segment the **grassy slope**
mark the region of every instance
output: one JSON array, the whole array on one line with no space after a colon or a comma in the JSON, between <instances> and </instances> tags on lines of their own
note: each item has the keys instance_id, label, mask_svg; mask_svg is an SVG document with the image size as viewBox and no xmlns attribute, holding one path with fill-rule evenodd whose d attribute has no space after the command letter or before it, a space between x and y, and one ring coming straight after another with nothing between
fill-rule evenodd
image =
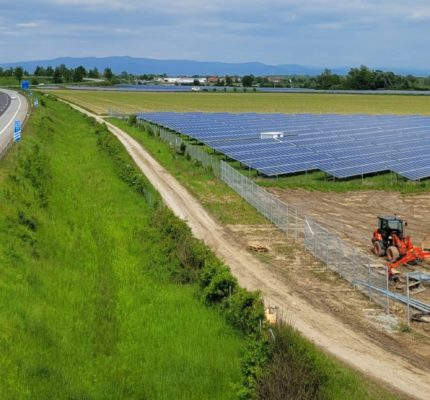
<instances>
[{"instance_id":1,"label":"grassy slope","mask_svg":"<svg viewBox=\"0 0 430 400\"><path fill-rule=\"evenodd\" d=\"M127 113L149 111L191 111L214 112L218 111L231 112L252 112L271 113L275 112L290 113L354 113L377 114L430 114L430 96L370 95L350 95L263 93L141 93L81 91L64 90L55 92L56 95L83 106L97 113L106 114L110 108L122 111Z\"/></svg>"},{"instance_id":2,"label":"grassy slope","mask_svg":"<svg viewBox=\"0 0 430 400\"><path fill-rule=\"evenodd\" d=\"M86 121L63 105L49 102L49 109L40 108L25 131L31 134L0 163L0 181L3 188L0 197L0 398L64 398L217 399L231 398L233 393L231 384L240 378L239 364L242 341L215 311L205 307L196 298L195 286L178 286L170 283L164 270L169 262L155 230L148 226L149 210L142 198L116 177L111 161L97 150L95 137ZM48 156L52 179L48 189L49 206L43 210L33 200L27 212L37 220L37 230L30 234L17 220L17 211L22 208L21 204L7 198L4 193L10 189L6 176L13 171L20 153L29 153L33 143L39 143ZM28 185L21 195L22 199L29 198ZM36 241L32 246L29 237Z\"/></svg>"}]
</instances>

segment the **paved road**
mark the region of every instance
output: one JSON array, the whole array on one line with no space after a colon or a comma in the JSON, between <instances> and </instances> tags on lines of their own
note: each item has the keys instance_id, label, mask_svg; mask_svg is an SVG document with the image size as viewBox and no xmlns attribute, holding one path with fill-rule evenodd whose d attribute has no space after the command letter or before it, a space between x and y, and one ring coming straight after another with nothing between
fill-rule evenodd
<instances>
[{"instance_id":1,"label":"paved road","mask_svg":"<svg viewBox=\"0 0 430 400\"><path fill-rule=\"evenodd\" d=\"M18 120L24 121L28 111L28 102L24 96L14 91L4 89L0 89L0 158L3 155L13 140L13 134L15 121Z\"/></svg>"},{"instance_id":2,"label":"paved road","mask_svg":"<svg viewBox=\"0 0 430 400\"><path fill-rule=\"evenodd\" d=\"M0 116L4 114L7 109L10 105L11 104L11 100L10 96L6 93L4 92L0 92Z\"/></svg>"}]
</instances>

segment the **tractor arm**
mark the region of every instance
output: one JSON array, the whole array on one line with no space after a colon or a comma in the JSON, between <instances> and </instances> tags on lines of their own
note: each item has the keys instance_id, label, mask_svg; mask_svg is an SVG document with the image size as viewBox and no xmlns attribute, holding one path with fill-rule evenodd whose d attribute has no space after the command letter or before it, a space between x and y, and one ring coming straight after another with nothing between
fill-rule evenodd
<instances>
[{"instance_id":1,"label":"tractor arm","mask_svg":"<svg viewBox=\"0 0 430 400\"><path fill-rule=\"evenodd\" d=\"M404 264L408 263L415 260L422 260L426 258L430 258L430 252L428 251L423 251L423 249L418 247L413 247L412 245L412 248L402 257L396 261L391 263L387 264L389 268L390 274L391 276L391 270L399 267Z\"/></svg>"}]
</instances>

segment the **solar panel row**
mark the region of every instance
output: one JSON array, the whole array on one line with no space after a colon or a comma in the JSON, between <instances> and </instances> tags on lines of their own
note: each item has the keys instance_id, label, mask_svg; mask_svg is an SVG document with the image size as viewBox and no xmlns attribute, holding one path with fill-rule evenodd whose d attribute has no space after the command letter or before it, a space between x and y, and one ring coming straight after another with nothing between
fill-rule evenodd
<instances>
[{"instance_id":1,"label":"solar panel row","mask_svg":"<svg viewBox=\"0 0 430 400\"><path fill-rule=\"evenodd\" d=\"M265 114L247 113L243 114L221 113L181 113L162 112L158 113L141 113L137 117L191 137L238 161L268 176L287 174L319 169L337 178L344 178L384 171L393 171L411 180L417 180L430 177L430 118L421 116L336 115L292 114ZM284 132L284 137L276 138L261 138L261 132Z\"/></svg>"}]
</instances>

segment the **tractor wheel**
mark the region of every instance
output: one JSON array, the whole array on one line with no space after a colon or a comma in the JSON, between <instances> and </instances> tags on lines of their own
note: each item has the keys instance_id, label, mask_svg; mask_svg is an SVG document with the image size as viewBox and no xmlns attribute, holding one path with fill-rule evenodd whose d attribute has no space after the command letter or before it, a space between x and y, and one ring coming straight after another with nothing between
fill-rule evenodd
<instances>
[{"instance_id":1,"label":"tractor wheel","mask_svg":"<svg viewBox=\"0 0 430 400\"><path fill-rule=\"evenodd\" d=\"M398 248L394 246L389 246L386 253L387 259L390 262L394 262L399 259L400 254Z\"/></svg>"},{"instance_id":2,"label":"tractor wheel","mask_svg":"<svg viewBox=\"0 0 430 400\"><path fill-rule=\"evenodd\" d=\"M375 241L373 245L373 252L376 256L381 257L385 255L386 251L386 250L382 242L380 241Z\"/></svg>"}]
</instances>

